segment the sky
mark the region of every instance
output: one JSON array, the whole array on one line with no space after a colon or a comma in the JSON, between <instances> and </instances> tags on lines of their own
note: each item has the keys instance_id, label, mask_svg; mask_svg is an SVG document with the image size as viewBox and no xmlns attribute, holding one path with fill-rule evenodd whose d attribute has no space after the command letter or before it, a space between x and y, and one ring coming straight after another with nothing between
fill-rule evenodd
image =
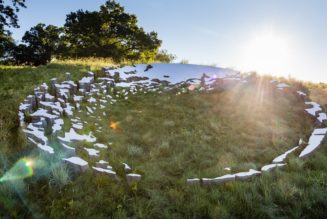
<instances>
[{"instance_id":1,"label":"sky","mask_svg":"<svg viewBox=\"0 0 327 219\"><path fill-rule=\"evenodd\" d=\"M135 14L138 18L139 25L147 31L157 31L159 38L163 41L162 48L177 56L176 62L183 60L196 64L215 65L221 67L230 67L242 71L256 71L263 74L271 74L281 76L290 76L300 80L304 80L327 83L327 1L323 0L207 0L200 1L195 0L120 0L119 2L125 9L129 13ZM23 9L18 13L20 29L11 29L14 39L19 40L26 31L40 22L53 25L62 26L68 13L80 9L93 11L98 9L106 0L26 0L27 9Z\"/></svg>"}]
</instances>

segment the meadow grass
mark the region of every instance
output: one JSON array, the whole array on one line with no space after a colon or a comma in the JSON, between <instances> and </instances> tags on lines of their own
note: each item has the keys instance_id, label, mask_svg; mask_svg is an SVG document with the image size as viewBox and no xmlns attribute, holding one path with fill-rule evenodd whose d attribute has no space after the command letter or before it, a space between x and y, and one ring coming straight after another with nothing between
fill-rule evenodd
<instances>
[{"instance_id":1,"label":"meadow grass","mask_svg":"<svg viewBox=\"0 0 327 219\"><path fill-rule=\"evenodd\" d=\"M320 103L326 110L327 108L327 87L325 88L311 88L310 91L310 95L312 100L318 102L316 103Z\"/></svg>"},{"instance_id":2,"label":"meadow grass","mask_svg":"<svg viewBox=\"0 0 327 219\"><path fill-rule=\"evenodd\" d=\"M118 64L114 62L111 58L105 58L91 57L87 57L89 58L64 59L58 59L52 60L51 64L56 64L66 66L64 65L79 66L84 66L89 67L91 71L97 70L100 69L105 66L118 66Z\"/></svg>"},{"instance_id":3,"label":"meadow grass","mask_svg":"<svg viewBox=\"0 0 327 219\"><path fill-rule=\"evenodd\" d=\"M213 91L208 93L190 92L178 95L173 91L159 95L154 93L139 93L108 107L104 116L95 110L95 116L102 118L98 126L94 125L94 120L83 112L75 114L88 123L83 131L87 133L92 130L100 143L114 143L101 154L101 159L108 160L121 178L118 182L106 176L89 171L79 175L71 175L65 165L51 165L51 160L44 155L49 171L16 184L4 183L0 184L0 217L71 218L260 218L324 218L327 212L327 146L327 140L309 159L301 160L294 155L289 158L287 167L243 182L232 182L213 187L191 186L186 185L186 179L190 177L214 177L228 173L223 169L228 166L232 167L232 171L241 171L267 164L276 156L297 144L299 138L307 138L312 128L312 119L303 111L304 105L302 100L292 93L277 91L269 85L268 80L256 80L247 85L240 85L227 92ZM85 72L93 69L100 76L100 65L96 64L90 66L88 62L56 63L35 68L29 67L0 67L0 108L1 176L17 158L27 153L36 146L29 145L19 127L17 114L19 104L35 87L56 77L62 80L65 72L71 72L74 81L80 79ZM128 184L125 179L121 162L127 162L136 173L142 174L142 180L137 184ZM91 146L81 141L76 147L82 152L81 148ZM118 122L118 128L114 130L109 127L111 121ZM99 126L104 127L101 133L96 132Z\"/></svg>"}]
</instances>

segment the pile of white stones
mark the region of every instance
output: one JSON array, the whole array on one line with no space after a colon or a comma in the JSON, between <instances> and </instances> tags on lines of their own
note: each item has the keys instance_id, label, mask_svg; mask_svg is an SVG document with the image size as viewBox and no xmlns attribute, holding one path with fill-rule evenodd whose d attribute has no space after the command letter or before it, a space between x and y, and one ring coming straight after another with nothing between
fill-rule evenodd
<instances>
[{"instance_id":1,"label":"pile of white stones","mask_svg":"<svg viewBox=\"0 0 327 219\"><path fill-rule=\"evenodd\" d=\"M86 76L77 82L72 81L70 73L65 73L65 80L61 83L55 78L51 79L50 87L45 83L34 89L34 95L28 95L19 108L19 116L21 125L29 140L45 153L52 155L59 152L64 155L63 161L78 171L84 171L91 169L96 172L118 179L117 175L108 161L99 159L102 151L107 149L112 143L105 144L99 143L93 133L85 134L78 134L79 130L82 130L87 121L82 121L80 117L76 116L76 111L80 112L85 111L86 115L94 120L94 124L99 126L97 132L101 132L102 128L97 122L103 119L99 116L94 115L96 110L103 110L102 115L106 116L105 109L120 100L127 100L129 95L152 92L160 93L174 89L178 89L177 95L190 91L182 85L186 84L192 89L192 85L200 85L200 90L209 91L215 89L227 89L241 83L247 83L247 79L237 72L227 69L189 65L172 65L156 64L152 66L146 65L129 66L118 69L104 68L105 77L95 78L94 73L88 72ZM191 185L198 184L208 185L217 184L238 179L243 180L270 170L286 165L285 160L287 155L299 149L298 145L274 159L272 163L262 167L261 171L250 169L249 171L226 175L214 178L201 178L188 179L187 183ZM306 147L299 156L304 157L313 152L320 144L327 132L327 128L317 128L313 132ZM89 155L90 159L96 160L95 166L89 167L89 162L79 157L74 146L77 141L85 141L93 144L93 148L84 147L85 152ZM321 112L319 104L311 102L304 102L313 107L305 110L322 123L327 119L326 113ZM121 163L128 183L141 181L141 175L134 173L131 167L125 163ZM281 92L285 89L292 89L288 84L271 81ZM63 133L64 117L70 118L71 126L69 132ZM58 140L60 147L54 148L48 138L49 134ZM300 90L296 92L306 100L306 94ZM110 95L116 86L123 88L115 91L115 95ZM82 101L88 103L85 109L81 107ZM44 133L50 127L51 133ZM303 145L302 139L299 145Z\"/></svg>"},{"instance_id":2,"label":"pile of white stones","mask_svg":"<svg viewBox=\"0 0 327 219\"><path fill-rule=\"evenodd\" d=\"M215 185L236 180L245 180L258 175L262 174L263 172L267 172L271 171L276 168L284 167L287 163L285 161L288 155L298 150L303 146L306 146L299 155L299 158L304 158L308 156L316 150L320 145L325 137L327 133L327 127L320 128L316 128L323 125L324 121L327 121L327 114L323 112L321 107L318 103L305 101L307 100L307 94L302 91L296 91L299 96L303 97L306 105L311 105L312 107L304 110L307 112L317 120L316 126L317 126L313 131L307 143L306 143L301 139L299 140L299 144L291 149L280 155L273 160L271 164L264 165L260 170L249 169L249 171L244 172L240 172L232 174L228 174L221 176L213 178L195 178L187 179L187 183L190 185ZM287 90L292 91L292 88L288 84L282 83L273 80L269 83L275 84L277 89L282 91ZM228 166L225 170L229 171L231 170Z\"/></svg>"},{"instance_id":3,"label":"pile of white stones","mask_svg":"<svg viewBox=\"0 0 327 219\"><path fill-rule=\"evenodd\" d=\"M95 83L94 73L88 71L87 75L80 80L77 85L71 78L70 73L65 73L65 80L60 84L56 78L51 79L51 88L49 88L45 83L34 89L34 95L29 95L19 107L19 117L24 132L28 135L28 140L34 144L45 153L52 155L59 152L65 156L62 160L74 169L78 171L85 171L90 168L88 162L84 160L76 154L76 150L73 142L82 141L93 143L93 148L84 148L90 158L95 159L99 158L101 151L108 148L108 145L96 143L96 137L91 133L84 135L78 133L77 130L81 130L86 121L83 122L79 117L74 117L74 113L81 110L80 102L84 100L88 102L90 106L87 107L87 116L94 117L92 113L98 106L104 109L109 104L114 104L117 100L106 92L113 87L113 79L109 78L98 78L99 83ZM100 160L91 168L98 173L102 173L117 179L117 175L108 161ZM126 173L126 180L129 182L135 182L141 180L141 175L132 172L132 170L126 163L122 163ZM50 126L52 132L50 135L55 136L58 140L61 148L56 148L52 147L46 134L45 129ZM64 117L68 117L71 121L72 125L69 132L65 132L64 136L60 136L64 125ZM101 93L101 98L97 102L97 98ZM49 91L51 89L51 95ZM28 123L25 121L28 119Z\"/></svg>"}]
</instances>

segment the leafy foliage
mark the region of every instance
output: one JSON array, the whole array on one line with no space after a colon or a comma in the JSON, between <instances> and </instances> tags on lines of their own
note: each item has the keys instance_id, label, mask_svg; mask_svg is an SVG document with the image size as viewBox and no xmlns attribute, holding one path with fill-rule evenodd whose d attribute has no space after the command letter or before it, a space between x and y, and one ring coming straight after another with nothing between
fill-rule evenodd
<instances>
[{"instance_id":1,"label":"leafy foliage","mask_svg":"<svg viewBox=\"0 0 327 219\"><path fill-rule=\"evenodd\" d=\"M7 29L6 31L6 27L12 27L17 28L19 27L18 23L18 19L17 12L19 11L20 7L25 7L25 3L24 5L25 0L13 0L9 1L13 4L9 5L8 4L8 0L6 3L4 0L0 0L0 58L7 58L14 47L15 46L14 41L11 36L11 34Z\"/></svg>"},{"instance_id":2,"label":"leafy foliage","mask_svg":"<svg viewBox=\"0 0 327 219\"><path fill-rule=\"evenodd\" d=\"M20 65L23 64L40 65L49 63L53 57L62 58L72 58L95 57L110 58L117 62L128 60L134 61L138 60L145 63L157 60L165 62L169 62L173 60L174 56L167 53L167 51L158 51L162 41L159 40L156 32L152 32L146 33L143 28L138 26L136 16L125 12L123 7L114 1L108 1L101 6L99 11L88 11L78 10L67 15L66 21L64 27L58 27L51 25L46 26L45 24L39 23L26 32L22 39L23 43L13 48L9 41L1 47L12 52L7 55L9 58L11 53L13 63Z\"/></svg>"},{"instance_id":3,"label":"leafy foliage","mask_svg":"<svg viewBox=\"0 0 327 219\"><path fill-rule=\"evenodd\" d=\"M52 55L58 50L60 43L60 33L62 33L62 29L52 25L45 26L47 25L40 23L26 32L22 39L25 44L21 44L17 46L14 50L14 59L17 64L25 64L32 63L35 65L39 65L48 63L51 59Z\"/></svg>"},{"instance_id":4,"label":"leafy foliage","mask_svg":"<svg viewBox=\"0 0 327 219\"><path fill-rule=\"evenodd\" d=\"M17 28L19 27L18 22L18 17L16 13L18 12L20 7L25 7L25 3L24 5L25 0L11 0L12 4L10 5L5 5L5 1L4 0L0 0L0 30L4 30L5 27L13 27Z\"/></svg>"},{"instance_id":5,"label":"leafy foliage","mask_svg":"<svg viewBox=\"0 0 327 219\"><path fill-rule=\"evenodd\" d=\"M15 44L13 38L9 35L11 34L6 33L3 31L1 31L0 34L0 58L6 59L7 58L11 56L11 51L15 48Z\"/></svg>"},{"instance_id":6,"label":"leafy foliage","mask_svg":"<svg viewBox=\"0 0 327 219\"><path fill-rule=\"evenodd\" d=\"M111 57L115 60L130 59L139 59L142 54L148 53L156 50L161 45L161 41L157 39L157 34L154 32L146 33L142 28L137 25L137 17L124 12L124 8L114 1L108 1L100 7L100 11L94 11L92 12L79 10L79 11L68 14L65 23L66 38L69 50L67 55L76 55L80 57L90 56L107 57Z\"/></svg>"}]
</instances>

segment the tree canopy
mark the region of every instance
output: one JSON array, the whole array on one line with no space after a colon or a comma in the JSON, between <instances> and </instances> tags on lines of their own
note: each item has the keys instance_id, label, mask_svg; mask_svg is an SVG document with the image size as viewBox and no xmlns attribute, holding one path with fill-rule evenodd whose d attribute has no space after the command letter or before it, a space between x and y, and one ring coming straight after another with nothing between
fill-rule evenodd
<instances>
[{"instance_id":1,"label":"tree canopy","mask_svg":"<svg viewBox=\"0 0 327 219\"><path fill-rule=\"evenodd\" d=\"M101 6L99 11L92 11L94 12L78 10L67 15L66 22L64 26L65 30L65 35L66 45L68 45L68 50L65 55L71 56L73 54L80 57L90 56L101 57L110 57L115 60L128 59L140 59L144 53L156 53L161 44L161 40L157 39L157 33L153 32L147 33L142 28L137 25L137 19L135 15L131 15L125 12L123 7L113 1L108 1L103 5Z\"/></svg>"},{"instance_id":2,"label":"tree canopy","mask_svg":"<svg viewBox=\"0 0 327 219\"><path fill-rule=\"evenodd\" d=\"M17 64L27 64L32 63L35 65L47 64L51 59L52 55L56 53L60 45L60 36L62 32L62 28L59 28L55 26L51 25L46 26L45 24L40 23L33 27L25 33L22 39L23 44L18 45L14 50L14 58Z\"/></svg>"},{"instance_id":3,"label":"tree canopy","mask_svg":"<svg viewBox=\"0 0 327 219\"><path fill-rule=\"evenodd\" d=\"M112 58L114 61L131 60L146 62L158 60L171 62L174 57L165 51L159 51L162 42L155 31L147 32L138 25L137 17L132 14L126 13L123 7L118 3L114 1L109 0L102 5L98 11L86 11L80 10L67 14L64 26L60 27L39 23L26 32L22 39L22 44L15 46L12 50L12 55L13 61L17 64L27 64L38 65L48 63L52 57L63 58L96 57ZM6 48L11 48L12 44L8 44Z\"/></svg>"},{"instance_id":4,"label":"tree canopy","mask_svg":"<svg viewBox=\"0 0 327 219\"><path fill-rule=\"evenodd\" d=\"M20 9L22 7L26 7L24 3L26 1L24 0L14 0L8 1L0 0L0 58L4 59L10 56L10 51L12 51L15 46L14 41L9 30L5 28L12 27L17 28L19 27L18 22L18 18L17 13Z\"/></svg>"},{"instance_id":5,"label":"tree canopy","mask_svg":"<svg viewBox=\"0 0 327 219\"><path fill-rule=\"evenodd\" d=\"M11 5L5 4L5 2L4 0L0 0L0 30L5 30L5 27L13 27L17 28L19 27L18 23L18 19L17 12L19 11L20 7L26 7L24 3L26 1L24 0L14 0L8 1L12 3Z\"/></svg>"}]
</instances>

